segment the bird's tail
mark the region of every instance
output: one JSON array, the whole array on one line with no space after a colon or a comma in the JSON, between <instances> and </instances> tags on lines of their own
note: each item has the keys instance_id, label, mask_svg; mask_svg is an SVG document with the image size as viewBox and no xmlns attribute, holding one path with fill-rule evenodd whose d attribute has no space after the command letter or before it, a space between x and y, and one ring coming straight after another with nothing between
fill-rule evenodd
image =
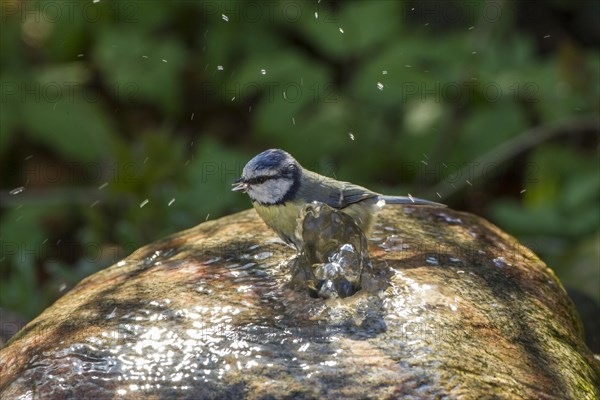
<instances>
[{"instance_id":1,"label":"bird's tail","mask_svg":"<svg viewBox=\"0 0 600 400\"><path fill-rule=\"evenodd\" d=\"M390 196L380 195L379 198L384 201L388 204L399 204L414 205L425 206L442 207L446 207L446 205L439 203L410 196L409 197L401 196Z\"/></svg>"}]
</instances>

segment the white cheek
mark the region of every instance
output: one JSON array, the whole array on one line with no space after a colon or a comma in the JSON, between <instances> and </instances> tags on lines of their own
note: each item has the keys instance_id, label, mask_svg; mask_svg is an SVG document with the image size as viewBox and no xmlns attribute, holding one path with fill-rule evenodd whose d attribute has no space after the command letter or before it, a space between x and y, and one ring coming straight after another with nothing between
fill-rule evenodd
<instances>
[{"instance_id":1,"label":"white cheek","mask_svg":"<svg viewBox=\"0 0 600 400\"><path fill-rule=\"evenodd\" d=\"M262 203L276 203L281 201L293 184L291 180L277 179L275 180L270 180L258 185L252 185L249 191L249 195L255 200Z\"/></svg>"}]
</instances>

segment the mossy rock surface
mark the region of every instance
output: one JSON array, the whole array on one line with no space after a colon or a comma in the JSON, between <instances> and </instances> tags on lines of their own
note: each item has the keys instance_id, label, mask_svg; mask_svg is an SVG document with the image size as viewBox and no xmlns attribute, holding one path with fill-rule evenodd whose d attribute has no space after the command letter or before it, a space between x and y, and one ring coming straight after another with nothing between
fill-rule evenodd
<instances>
[{"instance_id":1,"label":"mossy rock surface","mask_svg":"<svg viewBox=\"0 0 600 400\"><path fill-rule=\"evenodd\" d=\"M397 398L600 399L600 366L582 340L582 325L572 304L553 272L529 250L482 218L452 210L386 206L380 215L375 231L369 236L369 253L374 271L389 282L384 291L361 291L348 298L322 300L288 286L290 277L285 262L293 255L251 210L205 223L142 248L115 265L90 276L32 321L0 351L0 398L104 399L225 398L271 399L278 398Z\"/></svg>"}]
</instances>

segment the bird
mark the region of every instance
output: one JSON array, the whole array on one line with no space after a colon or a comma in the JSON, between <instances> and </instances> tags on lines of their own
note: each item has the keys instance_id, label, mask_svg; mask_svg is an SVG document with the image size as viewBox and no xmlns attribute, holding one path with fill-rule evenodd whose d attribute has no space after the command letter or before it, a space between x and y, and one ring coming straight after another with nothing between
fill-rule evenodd
<instances>
[{"instance_id":1,"label":"bird","mask_svg":"<svg viewBox=\"0 0 600 400\"><path fill-rule=\"evenodd\" d=\"M286 151L279 149L270 149L262 152L250 160L243 168L241 177L232 183L232 190L247 193L254 208L263 221L287 244L294 247L300 251L302 247L302 240L297 233L298 219L304 206L313 202L323 203L351 217L366 235L372 227L377 211L385 204L418 205L440 207L445 207L444 204L412 197L383 195L358 185L324 176L304 168Z\"/></svg>"}]
</instances>

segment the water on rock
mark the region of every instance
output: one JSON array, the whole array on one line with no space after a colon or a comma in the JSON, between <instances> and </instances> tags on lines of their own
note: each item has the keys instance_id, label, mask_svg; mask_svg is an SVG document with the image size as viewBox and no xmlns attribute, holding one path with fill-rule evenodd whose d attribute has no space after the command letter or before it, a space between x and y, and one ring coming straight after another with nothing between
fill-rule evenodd
<instances>
[{"instance_id":1,"label":"water on rock","mask_svg":"<svg viewBox=\"0 0 600 400\"><path fill-rule=\"evenodd\" d=\"M366 240L363 236L342 238L329 249L317 234L311 243L321 243L304 266L304 276L289 266L294 252L274 237L252 210L203 224L147 246L113 266L88 277L20 331L0 352L0 399L147 398L219 399L224 398L270 399L275 398L413 398L600 399L600 366L583 342L581 322L554 273L530 251L486 221L472 215L448 210L388 206L383 209L374 232ZM292 285L293 279L316 279L315 294ZM336 230L336 213L324 219L306 219L305 225L315 223ZM311 210L312 218L330 210Z\"/></svg>"}]
</instances>

